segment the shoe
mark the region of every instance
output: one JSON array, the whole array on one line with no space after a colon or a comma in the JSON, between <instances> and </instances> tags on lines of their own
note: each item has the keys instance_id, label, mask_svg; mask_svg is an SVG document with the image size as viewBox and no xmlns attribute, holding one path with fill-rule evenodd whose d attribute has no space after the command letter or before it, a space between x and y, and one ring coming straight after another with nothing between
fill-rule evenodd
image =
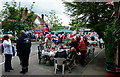
<instances>
[{"instance_id":1,"label":"shoe","mask_svg":"<svg viewBox=\"0 0 120 77\"><path fill-rule=\"evenodd\" d=\"M10 70L14 70L12 67Z\"/></svg>"},{"instance_id":2,"label":"shoe","mask_svg":"<svg viewBox=\"0 0 120 77\"><path fill-rule=\"evenodd\" d=\"M27 72L23 71L20 71L21 74L25 74Z\"/></svg>"},{"instance_id":3,"label":"shoe","mask_svg":"<svg viewBox=\"0 0 120 77\"><path fill-rule=\"evenodd\" d=\"M26 72L28 72L27 68L25 71Z\"/></svg>"},{"instance_id":4,"label":"shoe","mask_svg":"<svg viewBox=\"0 0 120 77\"><path fill-rule=\"evenodd\" d=\"M86 65L84 63L80 63L82 64L80 65L84 67Z\"/></svg>"},{"instance_id":5,"label":"shoe","mask_svg":"<svg viewBox=\"0 0 120 77\"><path fill-rule=\"evenodd\" d=\"M80 66L84 67L87 65L84 64Z\"/></svg>"},{"instance_id":6,"label":"shoe","mask_svg":"<svg viewBox=\"0 0 120 77\"><path fill-rule=\"evenodd\" d=\"M10 70L5 70L5 72L10 72Z\"/></svg>"},{"instance_id":7,"label":"shoe","mask_svg":"<svg viewBox=\"0 0 120 77\"><path fill-rule=\"evenodd\" d=\"M69 73L71 73L71 68L69 68Z\"/></svg>"},{"instance_id":8,"label":"shoe","mask_svg":"<svg viewBox=\"0 0 120 77\"><path fill-rule=\"evenodd\" d=\"M72 73L70 70L69 73Z\"/></svg>"},{"instance_id":9,"label":"shoe","mask_svg":"<svg viewBox=\"0 0 120 77\"><path fill-rule=\"evenodd\" d=\"M28 72L28 68L24 71L27 72Z\"/></svg>"}]
</instances>

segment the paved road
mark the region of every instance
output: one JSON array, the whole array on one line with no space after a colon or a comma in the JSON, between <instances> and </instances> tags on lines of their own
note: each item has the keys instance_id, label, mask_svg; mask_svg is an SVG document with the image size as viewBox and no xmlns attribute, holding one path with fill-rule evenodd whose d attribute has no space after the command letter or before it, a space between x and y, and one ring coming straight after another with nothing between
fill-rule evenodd
<instances>
[{"instance_id":1,"label":"paved road","mask_svg":"<svg viewBox=\"0 0 120 77\"><path fill-rule=\"evenodd\" d=\"M43 64L39 64L38 62L37 51L37 45L35 44L33 45L32 46L32 51L30 57L30 59L29 72L25 74L27 75L54 75L54 67L52 66L47 66ZM19 61L17 56L15 56L12 61L13 66L14 70L10 72L4 72L4 68L3 64L2 67L3 71L2 69L2 75L23 75L18 72L21 71L21 66L19 65ZM70 73L67 71L65 71L65 75L81 75L82 74L81 71L84 67L83 67L79 65L78 65L72 69L72 73ZM100 48L96 48L95 55L96 55L102 50ZM90 56L88 60L90 60L88 61L92 60L93 57L92 57L90 53ZM58 75L61 75L61 72L58 72Z\"/></svg>"}]
</instances>

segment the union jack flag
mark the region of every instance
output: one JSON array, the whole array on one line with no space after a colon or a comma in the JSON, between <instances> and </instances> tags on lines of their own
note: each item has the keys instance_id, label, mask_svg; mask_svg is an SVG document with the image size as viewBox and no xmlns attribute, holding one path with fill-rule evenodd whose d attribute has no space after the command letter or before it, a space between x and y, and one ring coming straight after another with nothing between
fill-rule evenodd
<instances>
[{"instance_id":1,"label":"union jack flag","mask_svg":"<svg viewBox=\"0 0 120 77\"><path fill-rule=\"evenodd\" d=\"M45 35L51 33L50 29L49 29L48 25L44 24L43 27L44 25L44 33Z\"/></svg>"},{"instance_id":2,"label":"union jack flag","mask_svg":"<svg viewBox=\"0 0 120 77\"><path fill-rule=\"evenodd\" d=\"M44 28L46 32L50 31L48 25L44 24Z\"/></svg>"},{"instance_id":3,"label":"union jack flag","mask_svg":"<svg viewBox=\"0 0 120 77\"><path fill-rule=\"evenodd\" d=\"M55 33L53 36L52 34L52 37L51 41L56 42L58 41L58 35L57 37Z\"/></svg>"}]
</instances>

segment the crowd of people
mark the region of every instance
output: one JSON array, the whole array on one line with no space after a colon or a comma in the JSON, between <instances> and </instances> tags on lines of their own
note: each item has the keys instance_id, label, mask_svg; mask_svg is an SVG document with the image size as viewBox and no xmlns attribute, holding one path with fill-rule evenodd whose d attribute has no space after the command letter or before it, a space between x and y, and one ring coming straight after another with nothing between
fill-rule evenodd
<instances>
[{"instance_id":1,"label":"crowd of people","mask_svg":"<svg viewBox=\"0 0 120 77\"><path fill-rule=\"evenodd\" d=\"M39 42L38 51L39 49L38 55L39 59L39 63L41 63L41 62L45 64L46 62L46 65L49 61L52 65L54 59L52 58L65 58L67 61L73 59L74 59L76 63L77 62L81 64L83 67L86 64L85 59L87 55L92 52L94 57L94 55L95 47L97 46L101 48L105 47L104 46L104 42L101 37L100 39L98 35L96 32L81 32L79 33L75 33L71 34L69 33L58 34L56 33L52 34L50 33L45 35L47 36L43 37L40 37ZM75 56L77 58L72 58Z\"/></svg>"},{"instance_id":2,"label":"crowd of people","mask_svg":"<svg viewBox=\"0 0 120 77\"><path fill-rule=\"evenodd\" d=\"M86 63L85 61L86 55L87 55L91 52L90 48L92 47L94 52L95 50L95 46L100 46L98 47L103 48L104 46L104 42L101 37L100 39L98 35L96 32L81 32L77 33L73 32L74 33L64 33L60 34L56 33L50 33L44 34L36 39L40 41L37 42L39 42L38 49L38 55L39 63L42 63L47 64L48 62L53 65L54 65L54 58L65 58L67 63L67 66L70 67L71 67L72 63L80 63L83 67ZM31 43L30 36L26 34L24 30L23 30L20 32L21 36L17 39L16 43L17 55L18 56L20 61L20 65L22 66L22 71L19 72L23 74L24 74L28 72L29 61L29 57L31 49ZM13 53L13 50L14 46L12 44L8 35L5 35L4 38L2 45L3 45L3 52L5 56L5 72L10 72L10 70L13 70L11 62Z\"/></svg>"}]
</instances>

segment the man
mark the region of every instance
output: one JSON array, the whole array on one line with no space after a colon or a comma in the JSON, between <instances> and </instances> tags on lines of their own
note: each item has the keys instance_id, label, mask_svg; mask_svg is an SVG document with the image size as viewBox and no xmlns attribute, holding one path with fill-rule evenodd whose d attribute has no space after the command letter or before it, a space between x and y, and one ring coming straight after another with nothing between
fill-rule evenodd
<instances>
[{"instance_id":1,"label":"man","mask_svg":"<svg viewBox=\"0 0 120 77\"><path fill-rule=\"evenodd\" d=\"M78 43L76 39L72 38L72 40L70 44L69 43L70 46L75 48L77 52L79 52L78 45Z\"/></svg>"},{"instance_id":2,"label":"man","mask_svg":"<svg viewBox=\"0 0 120 77\"><path fill-rule=\"evenodd\" d=\"M62 45L61 45L58 51L56 52L55 57L56 58L67 58L67 54Z\"/></svg>"},{"instance_id":3,"label":"man","mask_svg":"<svg viewBox=\"0 0 120 77\"><path fill-rule=\"evenodd\" d=\"M18 38L16 47L17 49L17 54L20 60L22 68L22 71L19 73L26 74L24 73L28 72L29 59L29 55L31 50L30 51L31 46L31 42L30 38L26 35L24 30L21 30L20 33L22 35Z\"/></svg>"}]
</instances>

